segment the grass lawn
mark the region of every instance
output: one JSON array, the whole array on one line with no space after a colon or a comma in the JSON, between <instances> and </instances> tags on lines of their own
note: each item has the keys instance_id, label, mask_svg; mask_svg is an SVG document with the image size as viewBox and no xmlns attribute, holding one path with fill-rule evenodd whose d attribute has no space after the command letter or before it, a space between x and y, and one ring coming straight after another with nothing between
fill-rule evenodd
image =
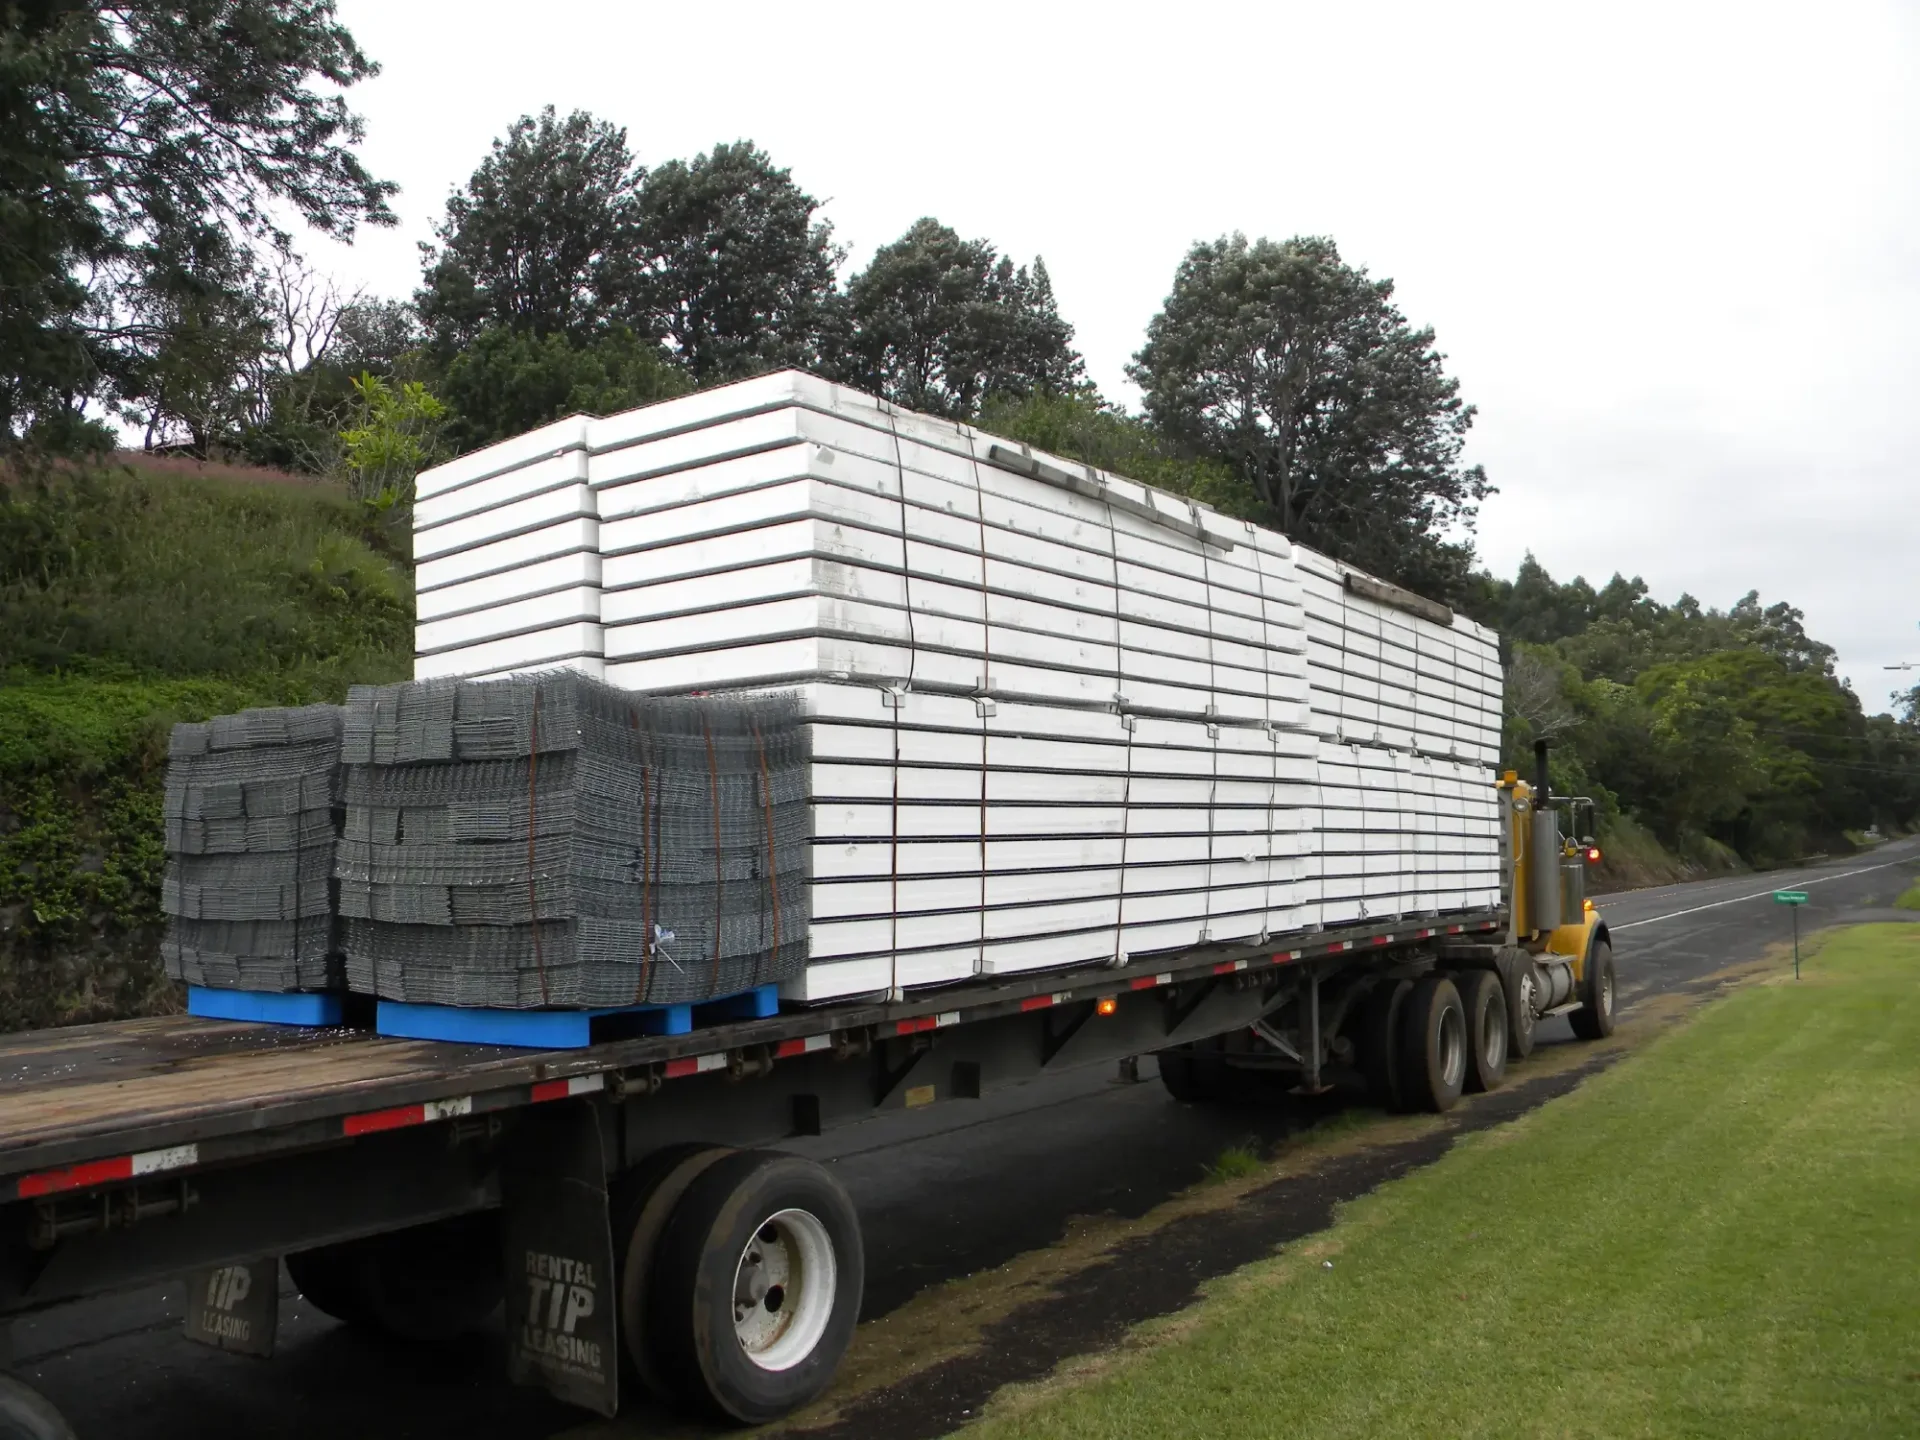
<instances>
[{"instance_id":1,"label":"grass lawn","mask_svg":"<svg viewBox=\"0 0 1920 1440\"><path fill-rule=\"evenodd\" d=\"M1142 1330L1129 1345L1040 1385L1000 1396L967 1440L1011 1437L1742 1436L1920 1436L1920 926L1868 926L1833 935L1805 966L1804 977L1751 985L1709 1006L1690 1024L1511 1126L1465 1138L1444 1160L1347 1207L1333 1230L1215 1285L1201 1305Z\"/></svg>"},{"instance_id":2,"label":"grass lawn","mask_svg":"<svg viewBox=\"0 0 1920 1440\"><path fill-rule=\"evenodd\" d=\"M1920 910L1920 884L1916 884L1901 894L1894 902L1895 907L1906 910Z\"/></svg>"}]
</instances>

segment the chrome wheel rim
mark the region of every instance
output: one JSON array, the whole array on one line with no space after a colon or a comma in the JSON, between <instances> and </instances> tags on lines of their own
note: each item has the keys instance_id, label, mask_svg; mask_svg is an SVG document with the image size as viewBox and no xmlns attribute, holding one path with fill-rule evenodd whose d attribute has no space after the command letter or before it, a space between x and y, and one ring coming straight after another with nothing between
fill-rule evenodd
<instances>
[{"instance_id":1,"label":"chrome wheel rim","mask_svg":"<svg viewBox=\"0 0 1920 1440\"><path fill-rule=\"evenodd\" d=\"M828 1326L837 1289L837 1263L832 1241L822 1221L803 1209L784 1209L764 1219L744 1247L736 1271L733 1293L734 1332L744 1354L757 1367L770 1371L789 1370L812 1354Z\"/></svg>"},{"instance_id":2,"label":"chrome wheel rim","mask_svg":"<svg viewBox=\"0 0 1920 1440\"><path fill-rule=\"evenodd\" d=\"M1507 1025L1505 1016L1500 1007L1488 1003L1483 1012L1481 1046L1484 1068L1489 1072L1499 1068L1504 1062L1507 1043Z\"/></svg>"},{"instance_id":3,"label":"chrome wheel rim","mask_svg":"<svg viewBox=\"0 0 1920 1440\"><path fill-rule=\"evenodd\" d=\"M1465 1027L1463 1017L1457 1009L1449 1008L1442 1013L1438 1037L1443 1084L1450 1089L1459 1085L1464 1081L1466 1062Z\"/></svg>"}]
</instances>

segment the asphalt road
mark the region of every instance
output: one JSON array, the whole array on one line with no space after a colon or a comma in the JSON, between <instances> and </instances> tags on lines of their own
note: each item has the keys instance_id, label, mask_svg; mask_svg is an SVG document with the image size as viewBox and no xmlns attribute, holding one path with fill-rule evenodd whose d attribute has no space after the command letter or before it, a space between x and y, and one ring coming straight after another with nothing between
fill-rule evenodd
<instances>
[{"instance_id":1,"label":"asphalt road","mask_svg":"<svg viewBox=\"0 0 1920 1440\"><path fill-rule=\"evenodd\" d=\"M976 1104L889 1117L794 1146L830 1163L859 1206L869 1250L865 1317L883 1316L929 1285L992 1267L1060 1238L1072 1216L1107 1213L1137 1217L1190 1185L1228 1144L1277 1141L1304 1123L1298 1107L1183 1108L1172 1104L1157 1083L1128 1085L1104 1069L1049 1078ZM534 1440L578 1428L582 1416L503 1381L501 1337L487 1334L437 1352L384 1346L349 1333L286 1292L280 1315L280 1353L265 1362L211 1352L180 1338L177 1286L68 1307L14 1327L15 1369L59 1405L85 1440L248 1440L267 1435L294 1440L460 1436L467 1440ZM1760 955L1790 936L1789 915L1770 899L1775 888L1806 889L1802 928L1913 916L1885 908L1920 872L1920 840L1898 842L1856 859L1621 894L1599 901L1614 936L1622 1008ZM1309 1213L1255 1217L1284 1231L1314 1225L1336 1195L1315 1192ZM1570 1040L1564 1019L1542 1025L1543 1045ZM642 1413L630 1433L648 1434L652 1418ZM1356 1172L1352 1183L1362 1190L1375 1181Z\"/></svg>"}]
</instances>

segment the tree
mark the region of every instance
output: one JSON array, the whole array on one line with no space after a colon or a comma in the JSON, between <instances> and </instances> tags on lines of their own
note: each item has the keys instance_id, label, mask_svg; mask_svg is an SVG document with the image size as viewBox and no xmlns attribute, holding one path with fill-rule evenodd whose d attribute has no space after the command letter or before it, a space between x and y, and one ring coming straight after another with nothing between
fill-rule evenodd
<instances>
[{"instance_id":1,"label":"tree","mask_svg":"<svg viewBox=\"0 0 1920 1440\"><path fill-rule=\"evenodd\" d=\"M606 414L667 398L688 388L688 381L664 357L656 344L619 329L580 343L559 334L538 336L499 325L485 329L449 363L439 387L452 413L447 436L459 452L527 431L571 413Z\"/></svg>"},{"instance_id":2,"label":"tree","mask_svg":"<svg viewBox=\"0 0 1920 1440\"><path fill-rule=\"evenodd\" d=\"M202 226L189 234L170 234L167 245L154 247L141 274L124 296L129 322L143 331L139 354L129 360L120 383L126 416L144 422L146 448L177 447L206 459L225 448L252 416L273 329L261 281L251 256L235 248L222 230Z\"/></svg>"},{"instance_id":3,"label":"tree","mask_svg":"<svg viewBox=\"0 0 1920 1440\"><path fill-rule=\"evenodd\" d=\"M989 396L1068 392L1084 382L1083 362L1072 346L1073 330L1059 315L1043 260L1017 269L985 240L963 241L955 231L931 218L922 218L898 240L879 249L866 269L849 283L846 306L847 337L840 370L849 381L908 408L955 417L971 417Z\"/></svg>"},{"instance_id":4,"label":"tree","mask_svg":"<svg viewBox=\"0 0 1920 1440\"><path fill-rule=\"evenodd\" d=\"M1489 487L1481 468L1461 464L1462 447L1474 414L1445 370L1431 330L1413 330L1392 302L1393 284L1344 263L1329 238L1300 237L1281 243L1235 236L1195 245L1178 268L1171 292L1128 372L1142 388L1148 415L1171 439L1230 464L1255 490L1278 529L1416 588L1456 591L1467 581L1470 530Z\"/></svg>"},{"instance_id":5,"label":"tree","mask_svg":"<svg viewBox=\"0 0 1920 1440\"><path fill-rule=\"evenodd\" d=\"M379 511L404 510L411 505L414 477L441 454L440 439L445 420L445 406L417 380L392 385L370 374L355 378L356 414L340 436L350 495Z\"/></svg>"},{"instance_id":6,"label":"tree","mask_svg":"<svg viewBox=\"0 0 1920 1440\"><path fill-rule=\"evenodd\" d=\"M718 145L690 162L668 161L647 176L639 199L640 303L628 316L635 328L663 336L677 362L699 386L789 366L816 367L820 360L820 338L832 303L841 250L832 243L830 224L815 217L820 204L748 140Z\"/></svg>"},{"instance_id":7,"label":"tree","mask_svg":"<svg viewBox=\"0 0 1920 1440\"><path fill-rule=\"evenodd\" d=\"M435 229L439 245L422 245L425 275L415 303L434 344L443 356L472 341L485 325L500 325L545 337L553 333L582 338L627 317L632 298L642 172L627 149L625 130L578 110L562 121L550 105L539 115L518 118L460 190L449 195L444 219Z\"/></svg>"},{"instance_id":8,"label":"tree","mask_svg":"<svg viewBox=\"0 0 1920 1440\"><path fill-rule=\"evenodd\" d=\"M1246 484L1216 461L1177 454L1147 422L1103 401L1089 386L1064 393L1035 390L1021 397L1002 392L987 399L976 421L983 430L1174 493L1190 496L1227 514L1251 517L1259 508Z\"/></svg>"},{"instance_id":9,"label":"tree","mask_svg":"<svg viewBox=\"0 0 1920 1440\"><path fill-rule=\"evenodd\" d=\"M325 0L198 0L174 6L143 0L110 6L96 2L15 4L7 9L0 41L0 300L0 446L58 447L81 440L87 405L116 399L136 369L152 360L169 331L154 320L154 301L182 276L178 258L205 248L208 233L223 232L233 253L286 237L275 215L281 206L321 232L350 239L358 223L391 223L391 184L372 178L354 153L363 129L337 92L377 72ZM240 284L201 267L201 283Z\"/></svg>"}]
</instances>

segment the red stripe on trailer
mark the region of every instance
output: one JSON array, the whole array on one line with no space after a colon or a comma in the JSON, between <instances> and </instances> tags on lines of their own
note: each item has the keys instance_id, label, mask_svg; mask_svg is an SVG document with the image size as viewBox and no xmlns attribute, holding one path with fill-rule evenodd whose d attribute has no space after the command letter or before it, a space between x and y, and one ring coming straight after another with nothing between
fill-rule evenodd
<instances>
[{"instance_id":1,"label":"red stripe on trailer","mask_svg":"<svg viewBox=\"0 0 1920 1440\"><path fill-rule=\"evenodd\" d=\"M195 1166L199 1161L197 1144L179 1146L88 1162L65 1169L26 1175L17 1181L16 1192L20 1198L31 1198Z\"/></svg>"},{"instance_id":2,"label":"red stripe on trailer","mask_svg":"<svg viewBox=\"0 0 1920 1440\"><path fill-rule=\"evenodd\" d=\"M133 1178L132 1155L84 1163L67 1169L22 1176L18 1183L18 1195L23 1199L85 1188L102 1183Z\"/></svg>"},{"instance_id":3,"label":"red stripe on trailer","mask_svg":"<svg viewBox=\"0 0 1920 1440\"><path fill-rule=\"evenodd\" d=\"M1393 943L1395 937L1390 934L1386 935L1375 937L1372 942L1375 946L1385 946Z\"/></svg>"},{"instance_id":4,"label":"red stripe on trailer","mask_svg":"<svg viewBox=\"0 0 1920 1440\"><path fill-rule=\"evenodd\" d=\"M1134 990L1142 990L1148 988L1153 988L1159 984L1159 978L1154 976L1146 976L1136 978L1129 982L1129 989Z\"/></svg>"},{"instance_id":5,"label":"red stripe on trailer","mask_svg":"<svg viewBox=\"0 0 1920 1440\"><path fill-rule=\"evenodd\" d=\"M931 1030L937 1028L937 1018L933 1016L923 1016L903 1020L896 1022L896 1035L906 1035Z\"/></svg>"},{"instance_id":6,"label":"red stripe on trailer","mask_svg":"<svg viewBox=\"0 0 1920 1440\"><path fill-rule=\"evenodd\" d=\"M536 1103L565 1099L602 1090L606 1084L604 1072L536 1083L532 1087L531 1100Z\"/></svg>"},{"instance_id":7,"label":"red stripe on trailer","mask_svg":"<svg viewBox=\"0 0 1920 1440\"><path fill-rule=\"evenodd\" d=\"M1326 948L1326 953L1340 953L1352 950L1352 941L1340 941L1329 944Z\"/></svg>"},{"instance_id":8,"label":"red stripe on trailer","mask_svg":"<svg viewBox=\"0 0 1920 1440\"><path fill-rule=\"evenodd\" d=\"M1051 995L1036 995L1023 1000L1020 1005L1021 1012L1031 1011L1052 1006L1055 1002L1055 997Z\"/></svg>"},{"instance_id":9,"label":"red stripe on trailer","mask_svg":"<svg viewBox=\"0 0 1920 1440\"><path fill-rule=\"evenodd\" d=\"M351 1115L342 1121L343 1133L350 1137L408 1127L469 1114L473 1107L472 1096L468 1096Z\"/></svg>"},{"instance_id":10,"label":"red stripe on trailer","mask_svg":"<svg viewBox=\"0 0 1920 1440\"><path fill-rule=\"evenodd\" d=\"M1451 934L1463 933L1465 927L1459 924L1455 924L1446 927L1446 933Z\"/></svg>"},{"instance_id":11,"label":"red stripe on trailer","mask_svg":"<svg viewBox=\"0 0 1920 1440\"><path fill-rule=\"evenodd\" d=\"M669 1060L665 1068L665 1078L679 1078L723 1068L727 1065L727 1056L724 1051L700 1056Z\"/></svg>"},{"instance_id":12,"label":"red stripe on trailer","mask_svg":"<svg viewBox=\"0 0 1920 1440\"><path fill-rule=\"evenodd\" d=\"M822 1034L784 1041L775 1050L776 1058L789 1058L812 1052L829 1048L832 1042L831 1034Z\"/></svg>"}]
</instances>

